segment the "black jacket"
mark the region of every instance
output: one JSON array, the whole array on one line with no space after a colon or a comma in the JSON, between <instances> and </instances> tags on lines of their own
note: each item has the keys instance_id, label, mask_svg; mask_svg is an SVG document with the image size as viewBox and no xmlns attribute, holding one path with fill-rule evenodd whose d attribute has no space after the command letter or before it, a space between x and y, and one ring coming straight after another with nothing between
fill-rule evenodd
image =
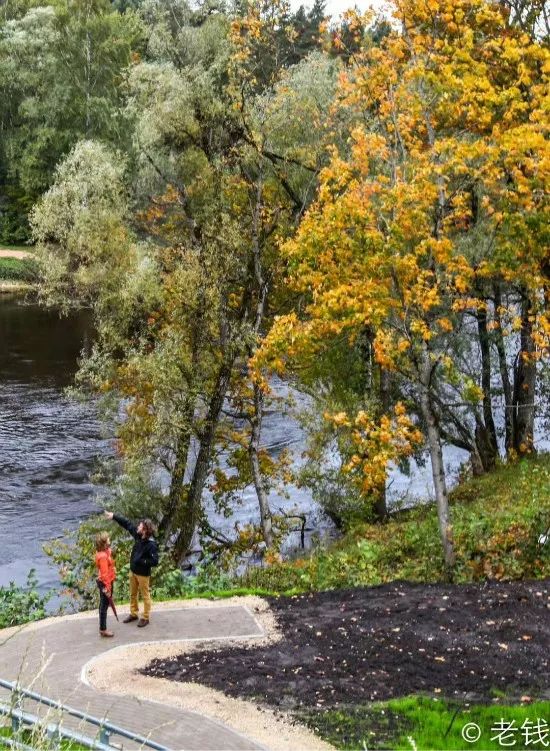
<instances>
[{"instance_id":1,"label":"black jacket","mask_svg":"<svg viewBox=\"0 0 550 751\"><path fill-rule=\"evenodd\" d=\"M158 545L154 538L150 538L144 539L138 534L136 526L126 519L118 514L114 514L113 518L116 522L130 533L135 540L131 553L130 566L130 570L135 574L141 576L150 576L152 567L158 565Z\"/></svg>"}]
</instances>

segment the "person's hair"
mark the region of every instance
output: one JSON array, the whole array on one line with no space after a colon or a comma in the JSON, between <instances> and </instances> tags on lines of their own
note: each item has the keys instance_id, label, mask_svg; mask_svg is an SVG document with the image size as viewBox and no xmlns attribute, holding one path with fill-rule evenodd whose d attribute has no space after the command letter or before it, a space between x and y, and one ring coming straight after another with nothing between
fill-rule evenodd
<instances>
[{"instance_id":1,"label":"person's hair","mask_svg":"<svg viewBox=\"0 0 550 751\"><path fill-rule=\"evenodd\" d=\"M151 519L146 518L141 520L141 524L142 524L147 538L155 536L156 531L156 527Z\"/></svg>"},{"instance_id":2,"label":"person's hair","mask_svg":"<svg viewBox=\"0 0 550 751\"><path fill-rule=\"evenodd\" d=\"M109 546L110 537L108 531L101 531L96 536L95 543L96 549L98 552L106 550Z\"/></svg>"}]
</instances>

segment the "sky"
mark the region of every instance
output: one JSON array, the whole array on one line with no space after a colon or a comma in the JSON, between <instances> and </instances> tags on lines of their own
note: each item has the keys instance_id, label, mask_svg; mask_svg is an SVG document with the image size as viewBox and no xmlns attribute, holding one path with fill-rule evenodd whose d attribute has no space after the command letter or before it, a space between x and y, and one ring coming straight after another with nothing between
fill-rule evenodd
<instances>
[{"instance_id":1,"label":"sky","mask_svg":"<svg viewBox=\"0 0 550 751\"><path fill-rule=\"evenodd\" d=\"M363 11L372 6L376 9L381 9L384 4L384 0L326 0L326 11L327 15L338 16L344 11L351 7L357 6L359 10ZM297 9L302 4L308 7L313 3L309 0L291 0L291 4L294 9Z\"/></svg>"}]
</instances>

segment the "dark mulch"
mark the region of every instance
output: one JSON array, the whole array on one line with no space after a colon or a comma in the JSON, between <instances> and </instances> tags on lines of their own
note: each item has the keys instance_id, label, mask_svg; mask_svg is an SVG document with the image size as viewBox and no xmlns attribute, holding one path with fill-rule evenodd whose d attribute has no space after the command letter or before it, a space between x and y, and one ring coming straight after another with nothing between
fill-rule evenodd
<instances>
[{"instance_id":1,"label":"dark mulch","mask_svg":"<svg viewBox=\"0 0 550 751\"><path fill-rule=\"evenodd\" d=\"M333 591L268 599L285 637L281 642L264 648L228 648L190 653L168 660L153 661L143 673L179 681L199 682L238 697L252 697L285 709L359 704L422 692L451 697L489 698L498 689L512 695L543 694L549 689L550 630L550 580L535 582L515 582L468 585L419 585L399 582L378 587Z\"/></svg>"}]
</instances>

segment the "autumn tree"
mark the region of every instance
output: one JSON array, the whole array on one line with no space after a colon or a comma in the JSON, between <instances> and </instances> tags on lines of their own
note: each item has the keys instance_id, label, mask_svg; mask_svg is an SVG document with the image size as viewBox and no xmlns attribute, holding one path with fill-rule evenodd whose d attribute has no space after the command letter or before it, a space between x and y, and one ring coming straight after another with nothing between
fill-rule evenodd
<instances>
[{"instance_id":1,"label":"autumn tree","mask_svg":"<svg viewBox=\"0 0 550 751\"><path fill-rule=\"evenodd\" d=\"M484 465L495 452L492 401L500 393L494 387L494 358L498 353L503 376L511 349L518 346L514 375L517 404L515 444L519 452L532 449L532 381L536 359L546 355L543 346L546 329L545 290L544 189L548 166L543 113L547 95L548 53L544 47L520 31L511 30L500 8L484 0L426 0L420 3L398 0L394 4L396 27L378 46L363 47L341 83L340 106L355 111L357 124L347 145L334 145L330 166L323 173L317 201L305 217L295 238L284 246L293 287L304 296L304 311L281 318L269 335L262 356L278 369L293 368L345 337L351 343L370 330L375 361L398 385L402 399L382 416L370 410L326 415L327 419L351 431L357 448L346 469L361 470L364 493L370 492L378 469L384 476L389 462L413 450L416 440L415 413L429 449L445 565L453 567L454 546L442 445L453 438L467 446ZM495 300L486 290L496 285L507 292ZM511 406L505 393L504 410Z\"/></svg>"}]
</instances>

